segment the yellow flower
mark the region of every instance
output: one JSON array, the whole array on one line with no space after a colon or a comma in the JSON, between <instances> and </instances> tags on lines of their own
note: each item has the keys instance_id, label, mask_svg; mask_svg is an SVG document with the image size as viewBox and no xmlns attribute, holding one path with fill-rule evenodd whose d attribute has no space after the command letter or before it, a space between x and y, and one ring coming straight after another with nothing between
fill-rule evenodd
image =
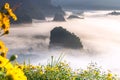
<instances>
[{"instance_id":1,"label":"yellow flower","mask_svg":"<svg viewBox=\"0 0 120 80\"><path fill-rule=\"evenodd\" d=\"M11 14L11 16L14 20L15 22L17 19L17 18L15 14L13 14L15 13Z\"/></svg>"},{"instance_id":2,"label":"yellow flower","mask_svg":"<svg viewBox=\"0 0 120 80\"><path fill-rule=\"evenodd\" d=\"M9 61L9 60L1 56L0 57L0 65L1 69L2 67L7 69L8 70L14 67L12 65Z\"/></svg>"},{"instance_id":3,"label":"yellow flower","mask_svg":"<svg viewBox=\"0 0 120 80\"><path fill-rule=\"evenodd\" d=\"M3 24L6 26L10 26L10 21L8 17L9 16L4 16L3 19Z\"/></svg>"},{"instance_id":4,"label":"yellow flower","mask_svg":"<svg viewBox=\"0 0 120 80\"><path fill-rule=\"evenodd\" d=\"M0 27L3 32L4 33L0 35L8 34L9 33L10 23L10 17L12 17L16 22L17 18L16 15L15 15L10 7L9 3L5 3L4 8L4 10L8 13L0 12Z\"/></svg>"},{"instance_id":5,"label":"yellow flower","mask_svg":"<svg viewBox=\"0 0 120 80\"><path fill-rule=\"evenodd\" d=\"M0 40L0 49L1 55L2 57L6 57L7 51L8 53L8 49L5 45L4 42Z\"/></svg>"},{"instance_id":6,"label":"yellow flower","mask_svg":"<svg viewBox=\"0 0 120 80\"><path fill-rule=\"evenodd\" d=\"M11 61L15 58L11 57L13 58L9 60L6 58L7 51L8 53L8 49L5 45L4 42L0 40L0 68L4 70L1 71L4 72L6 76L5 76L7 80L27 80L27 77L25 76L23 70L22 72L23 68L24 67L18 66L14 66L9 62ZM5 34L9 32L10 24L10 19L9 18L11 17L15 20L17 20L17 18L15 14L13 12L11 8L10 10L10 6L9 3L5 3L4 8L3 7L4 11L2 12L0 12L0 27L2 31L0 32L4 31L3 35L4 34ZM5 10L6 13L4 13Z\"/></svg>"},{"instance_id":7,"label":"yellow flower","mask_svg":"<svg viewBox=\"0 0 120 80\"><path fill-rule=\"evenodd\" d=\"M9 9L7 10L10 16L16 21L17 19L16 15L13 13L12 9Z\"/></svg>"},{"instance_id":8,"label":"yellow flower","mask_svg":"<svg viewBox=\"0 0 120 80\"><path fill-rule=\"evenodd\" d=\"M8 16L4 14L2 15L4 16L2 22L3 22L2 25L2 29L4 30L4 34L8 34L5 32L9 32L10 25L10 21Z\"/></svg>"},{"instance_id":9,"label":"yellow flower","mask_svg":"<svg viewBox=\"0 0 120 80\"><path fill-rule=\"evenodd\" d=\"M112 74L110 73L109 72L107 76L109 77L112 77Z\"/></svg>"},{"instance_id":10,"label":"yellow flower","mask_svg":"<svg viewBox=\"0 0 120 80\"><path fill-rule=\"evenodd\" d=\"M0 21L0 29L3 25L3 24L1 20Z\"/></svg>"},{"instance_id":11,"label":"yellow flower","mask_svg":"<svg viewBox=\"0 0 120 80\"><path fill-rule=\"evenodd\" d=\"M10 7L9 3L5 3L4 7L6 10L10 8Z\"/></svg>"},{"instance_id":12,"label":"yellow flower","mask_svg":"<svg viewBox=\"0 0 120 80\"><path fill-rule=\"evenodd\" d=\"M95 70L94 69L94 73L96 76L99 75L99 72Z\"/></svg>"},{"instance_id":13,"label":"yellow flower","mask_svg":"<svg viewBox=\"0 0 120 80\"><path fill-rule=\"evenodd\" d=\"M9 70L8 69L6 74L9 79L16 80L27 80L27 78L24 74L22 70L16 67L12 68L14 69Z\"/></svg>"},{"instance_id":14,"label":"yellow flower","mask_svg":"<svg viewBox=\"0 0 120 80\"><path fill-rule=\"evenodd\" d=\"M0 13L0 21L2 20L2 16L3 18L1 11Z\"/></svg>"},{"instance_id":15,"label":"yellow flower","mask_svg":"<svg viewBox=\"0 0 120 80\"><path fill-rule=\"evenodd\" d=\"M0 29L2 27L3 23L2 21L3 17L2 13L0 11Z\"/></svg>"},{"instance_id":16,"label":"yellow flower","mask_svg":"<svg viewBox=\"0 0 120 80\"><path fill-rule=\"evenodd\" d=\"M112 80L112 75L113 74L109 73L107 75L107 80Z\"/></svg>"},{"instance_id":17,"label":"yellow flower","mask_svg":"<svg viewBox=\"0 0 120 80\"><path fill-rule=\"evenodd\" d=\"M43 73L42 69L40 72L40 75L44 74Z\"/></svg>"},{"instance_id":18,"label":"yellow flower","mask_svg":"<svg viewBox=\"0 0 120 80\"><path fill-rule=\"evenodd\" d=\"M0 67L3 67L10 61L6 59L1 56L0 57Z\"/></svg>"}]
</instances>

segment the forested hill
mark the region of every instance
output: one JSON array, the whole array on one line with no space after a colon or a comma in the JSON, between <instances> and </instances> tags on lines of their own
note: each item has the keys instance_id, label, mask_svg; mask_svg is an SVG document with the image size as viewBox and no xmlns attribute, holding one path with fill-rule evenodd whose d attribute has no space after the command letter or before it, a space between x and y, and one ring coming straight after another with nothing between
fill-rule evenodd
<instances>
[{"instance_id":1,"label":"forested hill","mask_svg":"<svg viewBox=\"0 0 120 80\"><path fill-rule=\"evenodd\" d=\"M19 20L18 23L21 22L19 23L26 22L31 22L30 18L31 19L39 19L44 20L45 18L45 16L51 16L57 13L65 14L64 13L64 12L61 8L60 6L55 6L51 4L51 0L1 0L0 2L0 6L1 6L5 3L7 2L11 4L12 7L16 5L20 5L20 8L19 6L15 12L18 17ZM26 21L21 21L24 20Z\"/></svg>"}]
</instances>

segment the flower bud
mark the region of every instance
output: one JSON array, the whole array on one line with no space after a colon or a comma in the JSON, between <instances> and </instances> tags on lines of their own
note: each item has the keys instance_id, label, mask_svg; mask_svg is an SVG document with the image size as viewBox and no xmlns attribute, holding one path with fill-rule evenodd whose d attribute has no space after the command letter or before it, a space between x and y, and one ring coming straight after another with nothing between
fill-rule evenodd
<instances>
[{"instance_id":1,"label":"flower bud","mask_svg":"<svg viewBox=\"0 0 120 80\"><path fill-rule=\"evenodd\" d=\"M13 61L17 58L19 57L16 55L12 55L9 60L9 61Z\"/></svg>"}]
</instances>

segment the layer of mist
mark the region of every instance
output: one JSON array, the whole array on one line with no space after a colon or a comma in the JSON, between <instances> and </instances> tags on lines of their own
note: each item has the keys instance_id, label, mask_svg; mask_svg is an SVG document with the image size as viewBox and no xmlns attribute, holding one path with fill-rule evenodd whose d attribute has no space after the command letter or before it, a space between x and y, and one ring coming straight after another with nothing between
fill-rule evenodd
<instances>
[{"instance_id":1,"label":"layer of mist","mask_svg":"<svg viewBox=\"0 0 120 80\"><path fill-rule=\"evenodd\" d=\"M89 12L85 12L84 15L85 19L75 19L67 20L66 18L66 22L56 22L50 21L53 19L51 18L47 18L47 21L35 21L31 24L12 25L12 27L8 36L2 37L2 40L5 42L9 49L8 57L13 54L18 54L19 58L17 59L20 63L24 61L24 59L27 63L30 58L30 62L35 65L40 64L47 64L47 60L51 59L50 58L50 56L55 56L56 60L58 58L60 54L64 54L63 60L66 60L69 64L70 62L71 67L76 68L82 67L83 68L91 62L95 62L101 66L105 69L110 69L110 70L119 74L120 74L120 68L119 70L120 64L119 65L120 55L120 25L119 20L120 22L120 16L108 16L104 15L106 14L110 11L87 11ZM84 47L82 50L63 49L49 50L48 46L49 44L50 31L57 26L62 26L67 29L67 30L76 34L81 40ZM67 12L68 15L66 17L73 13L70 12Z\"/></svg>"}]
</instances>

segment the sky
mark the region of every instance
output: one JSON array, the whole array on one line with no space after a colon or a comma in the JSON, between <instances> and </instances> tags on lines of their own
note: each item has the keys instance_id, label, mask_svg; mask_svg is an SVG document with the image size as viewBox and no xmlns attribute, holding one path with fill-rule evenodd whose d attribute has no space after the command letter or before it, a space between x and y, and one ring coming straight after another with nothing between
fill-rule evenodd
<instances>
[{"instance_id":1,"label":"sky","mask_svg":"<svg viewBox=\"0 0 120 80\"><path fill-rule=\"evenodd\" d=\"M63 5L61 6L68 7L68 6L71 7L75 7L86 8L90 9L88 8L99 9L120 9L120 0L52 0L54 4L59 5Z\"/></svg>"}]
</instances>

